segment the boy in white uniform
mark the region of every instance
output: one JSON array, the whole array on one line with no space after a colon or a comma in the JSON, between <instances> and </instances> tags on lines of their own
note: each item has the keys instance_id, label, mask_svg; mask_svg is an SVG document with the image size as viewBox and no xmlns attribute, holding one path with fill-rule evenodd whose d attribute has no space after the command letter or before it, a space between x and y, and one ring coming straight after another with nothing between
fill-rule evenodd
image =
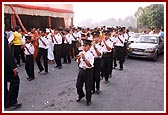
<instances>
[{"instance_id":1,"label":"boy in white uniform","mask_svg":"<svg viewBox=\"0 0 168 115\"><path fill-rule=\"evenodd\" d=\"M85 82L86 96L86 106L89 106L91 103L91 96L92 96L91 92L92 88L93 78L94 57L90 50L91 45L91 41L89 40L83 40L83 51L80 52L77 56L77 60L79 68L79 71L77 80L76 85L78 97L77 97L76 101L79 102L85 95L83 91L83 85Z\"/></svg>"}]
</instances>

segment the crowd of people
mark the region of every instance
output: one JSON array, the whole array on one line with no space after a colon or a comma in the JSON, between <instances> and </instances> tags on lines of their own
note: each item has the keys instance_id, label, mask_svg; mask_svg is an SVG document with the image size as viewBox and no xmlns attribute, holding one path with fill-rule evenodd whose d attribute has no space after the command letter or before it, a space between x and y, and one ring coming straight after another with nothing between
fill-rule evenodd
<instances>
[{"instance_id":1,"label":"crowd of people","mask_svg":"<svg viewBox=\"0 0 168 115\"><path fill-rule=\"evenodd\" d=\"M79 69L79 73L77 78L76 87L78 96L76 100L78 103L85 95L83 91L83 84L85 84L86 94L86 101L87 99L86 105L91 105L91 97L93 93L100 94L100 80L104 78L106 84L109 83L109 79L112 75L112 70L117 67L116 60L119 60L119 70L123 70L123 64L125 60L126 50L125 44L129 37L128 32L129 32L125 27L107 28L106 27L90 29L91 28L84 28L86 29L80 27L76 28L65 28L64 31L61 27L53 29L50 28L40 29L31 28L27 33L21 32L21 28L17 25L14 32L6 31L6 38L15 58L17 67L21 66L20 57L25 65L25 69L28 77L26 79L30 81L35 79L34 64L35 61L39 69L38 73L42 73L44 71L44 75L48 75L48 62L56 63L55 68L62 69L62 64L71 64L71 59L73 58L77 61ZM64 58L62 63L61 58ZM41 61L44 61L42 66Z\"/></svg>"},{"instance_id":2,"label":"crowd of people","mask_svg":"<svg viewBox=\"0 0 168 115\"><path fill-rule=\"evenodd\" d=\"M76 100L78 103L85 95L83 90L83 86L85 83L86 100L87 100L86 104L87 106L91 104L91 98L93 93L100 94L100 80L103 79L105 80L105 84L109 83L109 78L112 77L112 72L117 66L116 60L120 61L119 62L119 70L122 71L124 67L123 66L125 59L126 54L127 56L126 49L126 45L129 38L129 30L124 27L116 26L115 28L111 27L108 28L104 26L100 28L93 28L95 29L76 27L78 28L66 28L64 29L60 27L52 29L50 28L40 29L32 28L27 30L27 33L22 32L20 27L18 25L13 32L8 29L5 29L5 39L7 39L10 50L13 51L13 55L16 61L15 67L12 67L11 71L16 73L17 67L21 66L20 57L25 65L25 70L27 74L27 80L31 81L35 79L34 63L35 61L39 69L38 73L42 73L45 75L49 73L48 66L49 63L55 63L55 68L62 69L62 64L71 64L71 59L74 58L78 64L79 71L76 84L77 92L78 96ZM8 107L9 105L16 104L17 100L17 95L12 104L8 104L8 99L5 98L5 106ZM15 77L17 82L17 86L19 86L19 77ZM13 63L14 59L8 63ZM7 87L5 87L5 91L7 92ZM7 97L7 93L5 92L5 97ZM41 61L44 61L42 66ZM18 92L18 87L17 89L16 96ZM61 61L63 57L63 62ZM6 54L5 57L6 60Z\"/></svg>"}]
</instances>

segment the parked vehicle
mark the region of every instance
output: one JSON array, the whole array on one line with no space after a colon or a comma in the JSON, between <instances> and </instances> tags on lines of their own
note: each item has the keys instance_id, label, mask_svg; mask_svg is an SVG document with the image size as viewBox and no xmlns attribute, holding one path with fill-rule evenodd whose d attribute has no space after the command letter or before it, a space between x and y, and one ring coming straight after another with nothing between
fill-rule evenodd
<instances>
[{"instance_id":1,"label":"parked vehicle","mask_svg":"<svg viewBox=\"0 0 168 115\"><path fill-rule=\"evenodd\" d=\"M164 41L162 37L158 35L149 35L145 34L147 35L142 35L139 37L137 38L139 39L135 40L135 42L130 44L127 49L128 55L130 57L136 57L149 58L154 60L155 62L157 59L157 58L160 53L164 52Z\"/></svg>"},{"instance_id":2,"label":"parked vehicle","mask_svg":"<svg viewBox=\"0 0 168 115\"><path fill-rule=\"evenodd\" d=\"M132 43L141 35L143 35L143 33L135 33L129 38L128 43L128 44Z\"/></svg>"},{"instance_id":3,"label":"parked vehicle","mask_svg":"<svg viewBox=\"0 0 168 115\"><path fill-rule=\"evenodd\" d=\"M135 33L130 31L129 34L130 37Z\"/></svg>"}]
</instances>

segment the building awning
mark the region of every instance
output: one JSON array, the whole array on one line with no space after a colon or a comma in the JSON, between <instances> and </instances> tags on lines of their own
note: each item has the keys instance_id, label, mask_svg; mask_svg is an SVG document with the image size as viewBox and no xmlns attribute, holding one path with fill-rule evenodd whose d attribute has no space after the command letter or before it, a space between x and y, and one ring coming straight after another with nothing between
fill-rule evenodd
<instances>
[{"instance_id":1,"label":"building awning","mask_svg":"<svg viewBox=\"0 0 168 115\"><path fill-rule=\"evenodd\" d=\"M13 14L14 14L11 8L10 9L10 5L12 5L12 6L18 14L30 15L35 16L48 16L52 17L59 18L69 19L74 17L73 6L70 4L33 4L33 5L31 4L4 4L4 13Z\"/></svg>"}]
</instances>

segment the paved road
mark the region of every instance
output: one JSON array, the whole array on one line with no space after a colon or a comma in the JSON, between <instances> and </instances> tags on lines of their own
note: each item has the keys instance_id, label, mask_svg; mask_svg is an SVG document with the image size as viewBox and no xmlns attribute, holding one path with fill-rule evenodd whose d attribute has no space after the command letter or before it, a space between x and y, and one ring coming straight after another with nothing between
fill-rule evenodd
<instances>
[{"instance_id":1,"label":"paved road","mask_svg":"<svg viewBox=\"0 0 168 115\"><path fill-rule=\"evenodd\" d=\"M119 71L118 69L114 69L112 78L110 78L110 84L105 84L103 79L101 82L101 94L94 94L92 98L92 104L89 106L85 106L85 99L81 100L78 104L75 100L77 95L75 85L78 72L77 63L73 60L71 64L64 64L63 69L59 70L54 68L54 64L49 65L49 75L39 75L37 67L35 63L35 70L36 76L35 80L31 81L27 81L24 66L19 67L21 80L20 91L18 100L24 105L20 108L14 109L6 109L5 111L11 110L20 111L163 111L164 109L164 56L163 54L158 58L157 62L153 62L149 60L141 59L127 59L124 65L124 71Z\"/></svg>"}]
</instances>

